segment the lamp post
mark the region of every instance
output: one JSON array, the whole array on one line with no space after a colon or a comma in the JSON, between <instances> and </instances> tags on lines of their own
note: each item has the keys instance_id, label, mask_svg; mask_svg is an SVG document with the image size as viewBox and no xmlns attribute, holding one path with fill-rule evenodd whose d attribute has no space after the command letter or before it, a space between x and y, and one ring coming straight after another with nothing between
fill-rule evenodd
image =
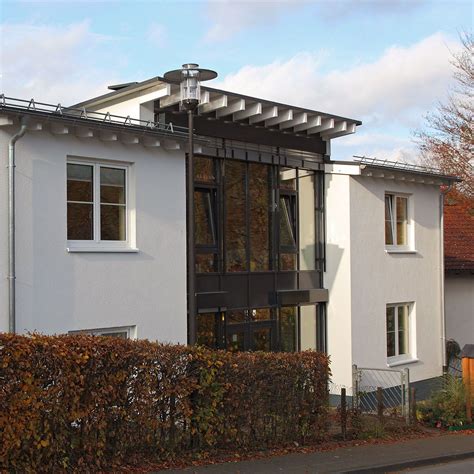
<instances>
[{"instance_id":1,"label":"lamp post","mask_svg":"<svg viewBox=\"0 0 474 474\"><path fill-rule=\"evenodd\" d=\"M188 344L194 344L196 341L196 294L195 271L195 250L194 227L194 170L193 155L194 151L193 140L193 123L194 113L198 106L200 101L200 82L210 80L217 77L217 73L211 70L199 68L198 64L191 63L183 64L181 69L171 71L164 73L164 79L173 83L180 84L180 106L182 110L187 111L188 119L188 151L186 177L187 199L187 215L186 219L187 227L187 275L188 297Z\"/></svg>"}]
</instances>

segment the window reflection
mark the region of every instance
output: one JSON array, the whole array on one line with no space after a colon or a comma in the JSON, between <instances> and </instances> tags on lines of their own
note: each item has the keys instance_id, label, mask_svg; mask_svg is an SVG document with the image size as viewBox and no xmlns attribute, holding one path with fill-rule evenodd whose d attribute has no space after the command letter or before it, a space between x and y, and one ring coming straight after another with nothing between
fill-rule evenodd
<instances>
[{"instance_id":1,"label":"window reflection","mask_svg":"<svg viewBox=\"0 0 474 474\"><path fill-rule=\"evenodd\" d=\"M194 191L195 213L195 241L196 245L215 246L216 244L215 210L215 202L214 193L209 189L198 189Z\"/></svg>"},{"instance_id":2,"label":"window reflection","mask_svg":"<svg viewBox=\"0 0 474 474\"><path fill-rule=\"evenodd\" d=\"M225 164L225 202L226 208L225 231L226 257L226 270L231 272L236 271L247 271L247 258L246 254L247 242L246 207L246 163L234 161L227 161Z\"/></svg>"},{"instance_id":3,"label":"window reflection","mask_svg":"<svg viewBox=\"0 0 474 474\"><path fill-rule=\"evenodd\" d=\"M279 188L285 190L296 191L296 170L291 168L282 168L279 173L280 179L280 183Z\"/></svg>"},{"instance_id":4,"label":"window reflection","mask_svg":"<svg viewBox=\"0 0 474 474\"><path fill-rule=\"evenodd\" d=\"M298 175L298 211L299 213L297 221L299 225L299 260L300 270L316 270L316 221L315 198L315 188L314 173L304 170L299 170Z\"/></svg>"},{"instance_id":5,"label":"window reflection","mask_svg":"<svg viewBox=\"0 0 474 474\"><path fill-rule=\"evenodd\" d=\"M67 164L67 236L68 240L93 240L93 167L89 165Z\"/></svg>"},{"instance_id":6,"label":"window reflection","mask_svg":"<svg viewBox=\"0 0 474 474\"><path fill-rule=\"evenodd\" d=\"M202 157L194 157L194 177L195 181L203 183L213 183L216 181L215 164L214 160L212 158Z\"/></svg>"},{"instance_id":7,"label":"window reflection","mask_svg":"<svg viewBox=\"0 0 474 474\"><path fill-rule=\"evenodd\" d=\"M116 241L122 241L126 240L126 200L125 177L125 170L105 167L100 167L100 200L101 204L100 209L101 224L100 229L100 236L101 240Z\"/></svg>"},{"instance_id":8,"label":"window reflection","mask_svg":"<svg viewBox=\"0 0 474 474\"><path fill-rule=\"evenodd\" d=\"M271 194L270 167L266 165L256 164L250 164L249 169L250 218L250 271L266 271L270 270L270 210Z\"/></svg>"},{"instance_id":9,"label":"window reflection","mask_svg":"<svg viewBox=\"0 0 474 474\"><path fill-rule=\"evenodd\" d=\"M293 352L297 350L297 307L283 307L279 309L279 319L280 341L280 347L281 351L286 352Z\"/></svg>"},{"instance_id":10,"label":"window reflection","mask_svg":"<svg viewBox=\"0 0 474 474\"><path fill-rule=\"evenodd\" d=\"M217 255L213 253L204 253L202 254L198 253L195 257L196 273L208 273L217 271Z\"/></svg>"},{"instance_id":11,"label":"window reflection","mask_svg":"<svg viewBox=\"0 0 474 474\"><path fill-rule=\"evenodd\" d=\"M219 316L214 313L204 313L197 315L196 330L196 343L199 345L203 345L210 348L217 348L217 323L216 318Z\"/></svg>"},{"instance_id":12,"label":"window reflection","mask_svg":"<svg viewBox=\"0 0 474 474\"><path fill-rule=\"evenodd\" d=\"M280 245L290 247L296 247L295 230L295 197L288 195L284 195L280 197Z\"/></svg>"}]
</instances>

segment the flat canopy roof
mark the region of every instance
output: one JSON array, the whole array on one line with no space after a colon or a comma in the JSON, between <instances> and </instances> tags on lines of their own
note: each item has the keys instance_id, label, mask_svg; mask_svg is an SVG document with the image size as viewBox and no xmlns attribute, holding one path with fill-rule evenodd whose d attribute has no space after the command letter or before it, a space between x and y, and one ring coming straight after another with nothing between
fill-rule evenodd
<instances>
[{"instance_id":1,"label":"flat canopy roof","mask_svg":"<svg viewBox=\"0 0 474 474\"><path fill-rule=\"evenodd\" d=\"M314 136L318 134L324 139L330 139L354 133L357 126L361 125L361 121L314 110L281 103L222 90L201 85L201 101L198 108L199 115L252 126L268 128L290 134L302 136ZM159 111L176 109L180 100L179 85L173 84L158 76L145 81L113 86L114 91L74 105L73 107L96 107L102 104L106 107L107 103L112 101L116 104L118 99L127 100L127 96L151 88L158 88L166 89L160 98L156 99Z\"/></svg>"}]
</instances>

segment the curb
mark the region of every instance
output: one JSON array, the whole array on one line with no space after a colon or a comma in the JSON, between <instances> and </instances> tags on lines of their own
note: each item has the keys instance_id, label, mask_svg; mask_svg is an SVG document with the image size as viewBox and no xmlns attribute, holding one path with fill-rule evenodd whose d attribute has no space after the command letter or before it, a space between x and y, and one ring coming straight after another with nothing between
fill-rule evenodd
<instances>
[{"instance_id":1,"label":"curb","mask_svg":"<svg viewBox=\"0 0 474 474\"><path fill-rule=\"evenodd\" d=\"M374 467L363 468L354 470L344 471L343 474L378 474L394 472L406 469L433 465L448 462L464 460L474 458L474 451L471 452L459 453L430 458L403 462Z\"/></svg>"}]
</instances>

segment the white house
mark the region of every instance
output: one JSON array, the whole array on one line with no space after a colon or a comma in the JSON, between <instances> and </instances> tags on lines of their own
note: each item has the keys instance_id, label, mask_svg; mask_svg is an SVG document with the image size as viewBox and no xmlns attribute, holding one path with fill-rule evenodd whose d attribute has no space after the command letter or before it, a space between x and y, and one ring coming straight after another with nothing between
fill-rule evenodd
<instances>
[{"instance_id":1,"label":"white house","mask_svg":"<svg viewBox=\"0 0 474 474\"><path fill-rule=\"evenodd\" d=\"M349 384L352 363L375 367L410 366L413 381L440 376L444 362L443 268L439 186L452 180L433 171L374 162L339 163L330 160L330 140L355 132L358 120L204 87L195 121L194 172L195 253L196 315L187 312L186 221L186 116L180 112L178 87L158 77L145 82L114 86L110 93L69 108L4 98L0 102L0 143L5 163L15 155L16 167L0 167L0 223L0 331L60 333L87 332L182 343L196 342L230 350L325 350L331 355L334 380L339 384Z\"/></svg>"},{"instance_id":2,"label":"white house","mask_svg":"<svg viewBox=\"0 0 474 474\"><path fill-rule=\"evenodd\" d=\"M442 196L439 186L450 181L435 171L419 167L362 158L356 163L338 162L326 165L326 185L327 213L325 286L329 289L328 310L328 350L332 361L333 381L336 386L352 386L352 364L370 368L409 368L411 382L430 381L442 375L445 364L444 276L443 271Z\"/></svg>"}]
</instances>

